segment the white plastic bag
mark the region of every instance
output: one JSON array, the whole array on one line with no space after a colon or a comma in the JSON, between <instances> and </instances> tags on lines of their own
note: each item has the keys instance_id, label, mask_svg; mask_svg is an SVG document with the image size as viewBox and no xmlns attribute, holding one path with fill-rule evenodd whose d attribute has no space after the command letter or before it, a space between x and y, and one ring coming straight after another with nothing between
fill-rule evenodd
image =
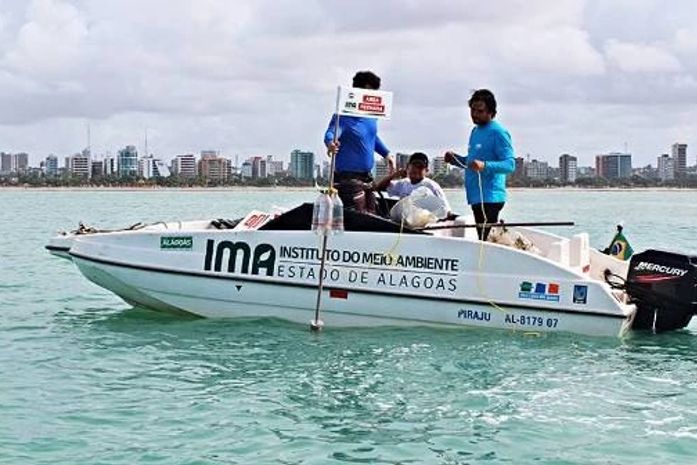
<instances>
[{"instance_id":1,"label":"white plastic bag","mask_svg":"<svg viewBox=\"0 0 697 465\"><path fill-rule=\"evenodd\" d=\"M430 189L424 186L421 186L413 191L410 195L400 200L390 211L390 216L393 221L399 222L403 221L405 225L411 228L420 228L446 217L448 213L445 203L442 199L434 195Z\"/></svg>"}]
</instances>

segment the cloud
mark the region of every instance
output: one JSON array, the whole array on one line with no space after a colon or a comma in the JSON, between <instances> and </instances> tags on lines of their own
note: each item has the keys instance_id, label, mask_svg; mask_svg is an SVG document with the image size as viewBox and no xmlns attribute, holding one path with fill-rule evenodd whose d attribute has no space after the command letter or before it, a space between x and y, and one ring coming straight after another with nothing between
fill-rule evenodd
<instances>
[{"instance_id":1,"label":"cloud","mask_svg":"<svg viewBox=\"0 0 697 465\"><path fill-rule=\"evenodd\" d=\"M697 44L690 20L697 14L697 5L687 1L672 2L669 10L656 0L606 2L594 0L503 0L495 2L434 0L427 3L415 0L346 1L237 0L232 8L229 0L31 0L5 0L0 18L0 139L9 144L0 150L28 150L38 157L49 152L71 153L80 148L85 121L92 121L95 147L114 152L119 146L139 141L145 127L150 128L152 146L165 156L212 146L231 154L268 153L284 155L297 146L321 151L321 135L332 108L335 85L346 84L357 69L372 69L382 76L385 88L395 92L395 119L380 126L393 149L442 148L464 143L470 125L464 106L472 88L493 88L501 103L500 116L526 151L553 154L562 146L587 150L589 135L598 133L585 118L612 110L614 128L634 125L630 136L643 141L637 151L651 153L642 131L660 127L652 136L668 145L675 134L661 124L651 123L670 104L676 109L692 105L689 116L674 123L683 131L697 120L697 66L692 58ZM634 120L632 107L648 113L647 119ZM45 136L31 137L32 130Z\"/></svg>"},{"instance_id":2,"label":"cloud","mask_svg":"<svg viewBox=\"0 0 697 465\"><path fill-rule=\"evenodd\" d=\"M678 59L668 51L660 48L657 46L623 42L616 40L609 40L605 46L605 53L609 62L620 70L629 73L653 73L668 72L668 73L680 71L682 67Z\"/></svg>"},{"instance_id":3,"label":"cloud","mask_svg":"<svg viewBox=\"0 0 697 465\"><path fill-rule=\"evenodd\" d=\"M586 76L603 74L605 70L605 64L602 55L589 43L587 32L568 26L531 31L521 27L505 30L507 40L499 45L503 60L509 65L524 72L529 71L552 73L559 75L569 75Z\"/></svg>"},{"instance_id":4,"label":"cloud","mask_svg":"<svg viewBox=\"0 0 697 465\"><path fill-rule=\"evenodd\" d=\"M29 6L27 22L21 27L17 35L15 45L5 57L6 66L24 73L49 77L63 76L70 73L71 69L85 65L81 60L84 56L82 49L87 42L88 31L86 21L74 6L57 0L33 0Z\"/></svg>"},{"instance_id":5,"label":"cloud","mask_svg":"<svg viewBox=\"0 0 697 465\"><path fill-rule=\"evenodd\" d=\"M673 47L677 53L686 54L692 54L691 58L694 63L694 54L697 54L697 31L693 28L689 29L685 28L680 28L675 33Z\"/></svg>"}]
</instances>

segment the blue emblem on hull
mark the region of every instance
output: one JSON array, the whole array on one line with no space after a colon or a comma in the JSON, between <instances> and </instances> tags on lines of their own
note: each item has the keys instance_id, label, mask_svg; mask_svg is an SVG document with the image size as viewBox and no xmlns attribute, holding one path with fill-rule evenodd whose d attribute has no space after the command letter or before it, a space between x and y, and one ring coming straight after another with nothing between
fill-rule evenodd
<instances>
[{"instance_id":1,"label":"blue emblem on hull","mask_svg":"<svg viewBox=\"0 0 697 465\"><path fill-rule=\"evenodd\" d=\"M575 285L573 292L573 304L586 304L587 302L588 290L588 286L584 285Z\"/></svg>"}]
</instances>

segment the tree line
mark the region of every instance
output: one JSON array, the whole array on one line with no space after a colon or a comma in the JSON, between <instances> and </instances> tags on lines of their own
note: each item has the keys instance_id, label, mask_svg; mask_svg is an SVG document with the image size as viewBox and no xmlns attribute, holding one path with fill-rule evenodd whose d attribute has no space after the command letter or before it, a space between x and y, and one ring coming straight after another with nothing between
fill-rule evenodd
<instances>
[{"instance_id":1,"label":"tree line","mask_svg":"<svg viewBox=\"0 0 697 465\"><path fill-rule=\"evenodd\" d=\"M300 179L290 176L279 176L251 179L235 175L223 180L210 179L200 176L189 178L174 176L145 179L134 176L125 177L103 176L86 179L84 177L67 175L54 177L41 175L37 172L0 177L0 186L51 187L160 187L171 188L216 187L246 186L253 187L311 187L317 184L323 186L328 185L328 180L323 178L313 179ZM509 187L544 188L567 187L596 188L645 188L658 187L681 188L697 188L697 175L692 174L682 178L666 181L634 175L628 178L610 179L595 177L579 177L574 184L557 179L537 179L509 177L507 183ZM462 174L455 172L437 174L431 177L444 188L458 188L463 186Z\"/></svg>"}]
</instances>

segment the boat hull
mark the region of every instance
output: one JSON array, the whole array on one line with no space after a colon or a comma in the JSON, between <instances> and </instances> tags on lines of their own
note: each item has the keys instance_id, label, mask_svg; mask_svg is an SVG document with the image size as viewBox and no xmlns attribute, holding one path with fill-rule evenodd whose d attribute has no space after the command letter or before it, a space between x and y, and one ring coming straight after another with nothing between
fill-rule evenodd
<instances>
[{"instance_id":1,"label":"boat hull","mask_svg":"<svg viewBox=\"0 0 697 465\"><path fill-rule=\"evenodd\" d=\"M616 337L627 329L632 315L631 308L613 305L613 298L600 284L528 254L498 246L425 236L404 236L398 252L425 258L422 263L442 263L428 260L457 260L459 265L447 269L422 269L328 260L328 271L322 296L321 317L328 327L349 327L388 325L471 326L535 332L568 332ZM110 290L131 304L168 312L185 312L208 318L278 318L306 325L314 316L319 261L306 257L297 258L289 251L317 249L317 237L308 232L208 232L188 232L192 249L164 251L161 234L145 232L117 235L104 239L94 236L77 239L69 254L83 274L95 284ZM364 234L360 242L356 234L347 234L331 238L332 250L341 251L338 257L359 254L375 258L394 245L395 237L383 234ZM539 301L521 297L519 273L534 281L553 282L561 289ZM584 304L572 304L571 288L581 285L592 289ZM515 258L518 273L509 266ZM307 270L303 276L298 275L300 267Z\"/></svg>"}]
</instances>

